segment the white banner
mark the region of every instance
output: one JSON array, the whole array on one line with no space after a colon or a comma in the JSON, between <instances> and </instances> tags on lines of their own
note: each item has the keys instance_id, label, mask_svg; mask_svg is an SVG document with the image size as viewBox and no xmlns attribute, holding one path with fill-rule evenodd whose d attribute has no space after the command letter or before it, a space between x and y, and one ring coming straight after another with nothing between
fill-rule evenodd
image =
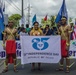
<instances>
[{"instance_id":1,"label":"white banner","mask_svg":"<svg viewBox=\"0 0 76 75\"><path fill-rule=\"evenodd\" d=\"M69 53L70 58L76 58L76 40L71 40L70 44L70 48ZM21 54L22 48L21 50L21 45L20 41L16 41L16 50L17 58L20 59L21 59ZM4 49L3 51L2 42L1 40L0 43L0 59L5 59L6 54L5 51Z\"/></svg>"},{"instance_id":2,"label":"white banner","mask_svg":"<svg viewBox=\"0 0 76 75\"><path fill-rule=\"evenodd\" d=\"M33 62L38 63L38 62L43 63L58 63L61 58L61 42L60 44L61 39L60 36L22 36L20 37L21 41L22 52L20 53L22 53L21 56L21 62L22 64L33 63Z\"/></svg>"},{"instance_id":3,"label":"white banner","mask_svg":"<svg viewBox=\"0 0 76 75\"><path fill-rule=\"evenodd\" d=\"M21 45L20 41L16 41L16 54L18 59L21 59ZM2 47L3 42L1 40L0 42L0 59L5 59L6 53L4 49L3 51L3 45Z\"/></svg>"},{"instance_id":4,"label":"white banner","mask_svg":"<svg viewBox=\"0 0 76 75\"><path fill-rule=\"evenodd\" d=\"M70 58L76 58L76 40L72 40L70 41L70 45L69 54Z\"/></svg>"}]
</instances>

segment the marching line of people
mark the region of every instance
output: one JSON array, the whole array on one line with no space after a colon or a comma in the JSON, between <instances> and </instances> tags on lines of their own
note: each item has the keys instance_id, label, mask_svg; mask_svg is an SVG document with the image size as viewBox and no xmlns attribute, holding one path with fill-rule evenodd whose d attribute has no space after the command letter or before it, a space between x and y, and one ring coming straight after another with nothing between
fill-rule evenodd
<instances>
[{"instance_id":1,"label":"marching line of people","mask_svg":"<svg viewBox=\"0 0 76 75\"><path fill-rule=\"evenodd\" d=\"M8 63L13 63L14 65L14 72L18 72L17 68L16 67L16 60L17 62L16 55L16 40L15 39L19 40L19 36L21 35L32 36L47 36L54 35L53 29L50 29L49 25L47 24L45 28L45 29L39 27L39 23L38 22L34 22L34 28L33 26L30 30L29 25L25 25L27 26L25 29L23 24L22 27L17 29L12 26L14 26L14 22L13 21L9 21L8 25L5 29L3 35L3 47L5 51L6 49L6 57L5 64L6 66L4 70L3 69L3 73L7 72L8 70ZM59 71L63 71L64 69L63 67L64 65L63 66L64 58L66 59L66 73L69 73L70 71L69 64L70 66L70 61L68 53L69 52L70 40L70 36L73 31L70 25L67 25L67 21L66 17L62 17L61 21L58 26L55 32L56 32L56 35L60 35L61 37L61 57L62 57L60 61L60 67L55 70ZM35 63L36 62L32 63L32 70L36 69L35 68ZM38 70L40 70L41 63L38 63Z\"/></svg>"}]
</instances>

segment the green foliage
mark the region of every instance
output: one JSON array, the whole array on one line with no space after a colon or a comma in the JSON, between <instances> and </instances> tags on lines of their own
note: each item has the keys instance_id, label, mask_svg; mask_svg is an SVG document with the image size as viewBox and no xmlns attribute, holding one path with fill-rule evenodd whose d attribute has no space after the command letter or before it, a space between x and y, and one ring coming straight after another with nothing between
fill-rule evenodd
<instances>
[{"instance_id":1,"label":"green foliage","mask_svg":"<svg viewBox=\"0 0 76 75\"><path fill-rule=\"evenodd\" d=\"M49 23L50 28L51 28L55 26L55 20L56 16L53 16L53 15L49 17L51 18L46 21L43 20L45 19L41 19L41 24L44 29L47 23L48 25Z\"/></svg>"},{"instance_id":2,"label":"green foliage","mask_svg":"<svg viewBox=\"0 0 76 75\"><path fill-rule=\"evenodd\" d=\"M50 26L50 19L49 19L46 21L43 20L45 19L41 19L41 24L42 28L45 28L46 24L49 24Z\"/></svg>"},{"instance_id":3,"label":"green foliage","mask_svg":"<svg viewBox=\"0 0 76 75\"><path fill-rule=\"evenodd\" d=\"M17 14L12 14L8 19L10 20L8 21L13 20L14 22L14 26L17 27L19 26L19 20L21 19L21 15Z\"/></svg>"},{"instance_id":4,"label":"green foliage","mask_svg":"<svg viewBox=\"0 0 76 75\"><path fill-rule=\"evenodd\" d=\"M71 23L73 18L70 17L69 19L69 23Z\"/></svg>"},{"instance_id":5,"label":"green foliage","mask_svg":"<svg viewBox=\"0 0 76 75\"><path fill-rule=\"evenodd\" d=\"M50 18L51 23L51 27L54 27L55 25L55 16L52 15Z\"/></svg>"}]
</instances>

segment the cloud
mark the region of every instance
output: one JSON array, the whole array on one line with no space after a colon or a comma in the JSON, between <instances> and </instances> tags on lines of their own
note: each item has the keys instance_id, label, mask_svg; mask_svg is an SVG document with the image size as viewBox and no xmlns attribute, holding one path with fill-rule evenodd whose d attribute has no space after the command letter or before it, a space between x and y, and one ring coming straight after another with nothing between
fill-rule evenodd
<instances>
[{"instance_id":1,"label":"cloud","mask_svg":"<svg viewBox=\"0 0 76 75\"><path fill-rule=\"evenodd\" d=\"M29 0L31 8L30 8L31 16L30 19L32 19L33 15L36 14L39 21L41 20L41 18L44 18L44 16L48 14L48 16L55 15L57 14L62 4L62 0ZM75 18L75 14L76 14L76 0L65 0L66 1L66 5L68 10L68 15L69 15L69 17L72 17ZM6 2L6 12L7 14L12 15L12 14L18 13L18 14L21 14L21 11L18 10L12 3L12 2L10 2L10 0L8 0L9 2L12 4L12 6L11 5L9 5L9 3ZM27 8L28 7L27 5L28 5L28 0L24 0L24 8L26 8L24 11L25 17L27 17L28 9ZM12 0L16 6L21 10L21 0ZM14 7L12 7L13 5ZM7 0L4 0L7 1ZM15 7L15 8L14 7Z\"/></svg>"},{"instance_id":2,"label":"cloud","mask_svg":"<svg viewBox=\"0 0 76 75\"><path fill-rule=\"evenodd\" d=\"M20 1L16 1L15 0L13 1L12 0L10 1L10 0L5 0L5 13L8 14L9 16L13 14L18 13L18 14L21 14L21 4L20 4ZM13 3L15 3L13 4ZM14 5L14 4L16 4ZM16 6L18 6L16 7ZM17 8L17 7L19 7ZM18 8L20 8L18 9ZM15 1L15 2L14 1ZM12 2L13 2L13 3ZM16 6L15 5L16 5ZM20 9L20 10L19 9Z\"/></svg>"}]
</instances>

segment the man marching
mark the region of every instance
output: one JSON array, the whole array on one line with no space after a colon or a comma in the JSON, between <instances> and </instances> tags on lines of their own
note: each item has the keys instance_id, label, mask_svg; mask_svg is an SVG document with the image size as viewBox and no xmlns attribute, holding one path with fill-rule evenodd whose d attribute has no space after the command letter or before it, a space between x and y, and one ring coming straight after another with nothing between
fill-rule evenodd
<instances>
[{"instance_id":1,"label":"man marching","mask_svg":"<svg viewBox=\"0 0 76 75\"><path fill-rule=\"evenodd\" d=\"M5 64L6 66L4 70L3 69L3 73L7 72L8 70L8 63L14 63L14 72L17 72L19 70L16 70L16 46L15 37L17 34L17 30L13 27L14 25L13 21L9 21L8 26L5 30L4 32L3 43L3 47L5 51L6 49L6 57ZM6 43L6 47L5 45Z\"/></svg>"},{"instance_id":2,"label":"man marching","mask_svg":"<svg viewBox=\"0 0 76 75\"><path fill-rule=\"evenodd\" d=\"M59 28L59 32L58 32L61 36L61 55L62 57L60 61L60 68L56 70L63 71L63 66L64 58L66 58L66 71L68 74L69 70L69 63L70 63L68 54L69 50L70 42L70 34L71 30L70 26L66 24L67 20L66 17L62 17L61 22L61 26Z\"/></svg>"}]
</instances>

